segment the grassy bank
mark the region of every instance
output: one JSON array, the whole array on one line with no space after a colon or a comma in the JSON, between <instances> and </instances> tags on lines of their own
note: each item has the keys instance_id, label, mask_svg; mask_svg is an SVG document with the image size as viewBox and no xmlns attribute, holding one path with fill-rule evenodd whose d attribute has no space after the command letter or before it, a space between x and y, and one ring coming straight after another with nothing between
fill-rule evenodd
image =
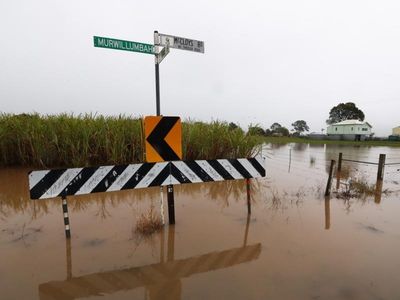
<instances>
[{"instance_id":1,"label":"grassy bank","mask_svg":"<svg viewBox=\"0 0 400 300\"><path fill-rule=\"evenodd\" d=\"M134 163L144 161L143 156L144 151L141 119L127 116L109 117L90 115L82 115L76 116L65 114L54 116L42 116L38 114L24 114L20 115L0 114L0 166L23 166L51 168L56 167L68 167ZM202 159L247 157L253 154L256 145L262 143L262 138L247 135L240 129L230 130L227 123L217 121L209 123L187 121L183 123L183 159Z\"/></svg>"},{"instance_id":2,"label":"grassy bank","mask_svg":"<svg viewBox=\"0 0 400 300\"><path fill-rule=\"evenodd\" d=\"M400 147L400 141L379 140L361 141L344 141L322 140L314 140L309 138L303 137L305 138L297 137L264 137L264 142L268 143L279 144L296 143L319 144L331 144L338 145L361 146L381 146L396 147Z\"/></svg>"}]
</instances>

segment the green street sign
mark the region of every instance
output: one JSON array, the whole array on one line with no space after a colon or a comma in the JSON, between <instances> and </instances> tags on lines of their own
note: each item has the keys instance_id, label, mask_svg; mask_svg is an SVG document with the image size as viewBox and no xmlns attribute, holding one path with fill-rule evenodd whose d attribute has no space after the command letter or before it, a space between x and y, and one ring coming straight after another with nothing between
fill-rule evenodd
<instances>
[{"instance_id":1,"label":"green street sign","mask_svg":"<svg viewBox=\"0 0 400 300\"><path fill-rule=\"evenodd\" d=\"M150 54L154 54L154 46L150 44L141 43L130 41L114 39L111 38L94 36L94 47L106 48L118 50L122 50Z\"/></svg>"}]
</instances>

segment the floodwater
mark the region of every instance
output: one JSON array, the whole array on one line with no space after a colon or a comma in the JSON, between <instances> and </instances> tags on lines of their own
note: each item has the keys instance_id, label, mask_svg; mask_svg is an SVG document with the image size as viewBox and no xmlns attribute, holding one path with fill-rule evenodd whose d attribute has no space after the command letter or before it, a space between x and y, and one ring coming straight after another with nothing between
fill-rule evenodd
<instances>
[{"instance_id":1,"label":"floodwater","mask_svg":"<svg viewBox=\"0 0 400 300\"><path fill-rule=\"evenodd\" d=\"M348 147L293 144L288 145L265 145L263 152L266 158L267 178L251 181L252 215L247 214L246 183L239 181L175 186L176 226L166 226L161 233L145 238L135 233L135 225L140 215L147 212L152 204L160 213L160 188L155 188L72 197L68 199L72 237L69 242L65 240L61 199L29 201L26 169L0 169L0 299L244 299L400 299L400 198L400 149L383 147ZM340 190L346 189L349 178L358 179L373 184L376 179L377 166L365 162L377 163L379 154L386 154L382 195L354 198L341 198L337 192L334 178L331 197L325 199L324 194L331 159L337 160L340 151L345 159L363 161L359 163L344 161ZM165 204L165 220L169 220Z\"/></svg>"}]
</instances>

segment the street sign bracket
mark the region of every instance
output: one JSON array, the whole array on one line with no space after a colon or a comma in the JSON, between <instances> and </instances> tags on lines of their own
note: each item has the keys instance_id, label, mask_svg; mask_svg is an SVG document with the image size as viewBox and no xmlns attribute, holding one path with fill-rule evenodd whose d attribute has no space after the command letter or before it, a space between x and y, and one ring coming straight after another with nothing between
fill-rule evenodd
<instances>
[{"instance_id":1,"label":"street sign bracket","mask_svg":"<svg viewBox=\"0 0 400 300\"><path fill-rule=\"evenodd\" d=\"M159 65L163 60L169 53L170 51L168 43L157 55L156 53L157 60Z\"/></svg>"}]
</instances>

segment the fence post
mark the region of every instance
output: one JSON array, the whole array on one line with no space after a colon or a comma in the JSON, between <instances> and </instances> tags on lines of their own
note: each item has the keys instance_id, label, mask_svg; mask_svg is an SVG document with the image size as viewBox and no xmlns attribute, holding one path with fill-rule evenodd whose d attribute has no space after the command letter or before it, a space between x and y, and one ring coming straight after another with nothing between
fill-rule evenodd
<instances>
[{"instance_id":1,"label":"fence post","mask_svg":"<svg viewBox=\"0 0 400 300\"><path fill-rule=\"evenodd\" d=\"M339 153L338 164L336 175L337 182L336 185L336 189L339 189L340 187L341 172L342 160L342 153Z\"/></svg>"},{"instance_id":2,"label":"fence post","mask_svg":"<svg viewBox=\"0 0 400 300\"><path fill-rule=\"evenodd\" d=\"M381 201L382 191L383 181L381 180L377 180L376 184L375 195L375 203L379 204Z\"/></svg>"},{"instance_id":3,"label":"fence post","mask_svg":"<svg viewBox=\"0 0 400 300\"><path fill-rule=\"evenodd\" d=\"M326 188L325 192L325 196L329 196L330 194L332 179L333 169L335 164L335 160L331 160L330 170L329 171L329 175Z\"/></svg>"},{"instance_id":4,"label":"fence post","mask_svg":"<svg viewBox=\"0 0 400 300\"><path fill-rule=\"evenodd\" d=\"M338 162L337 172L341 172L342 162L342 153L339 153L339 157Z\"/></svg>"},{"instance_id":5,"label":"fence post","mask_svg":"<svg viewBox=\"0 0 400 300\"><path fill-rule=\"evenodd\" d=\"M376 186L375 195L375 203L379 204L381 200L382 188L383 185L384 169L386 159L386 155L384 154L380 154L379 159L378 169L377 176Z\"/></svg>"},{"instance_id":6,"label":"fence post","mask_svg":"<svg viewBox=\"0 0 400 300\"><path fill-rule=\"evenodd\" d=\"M377 176L377 181L382 180L383 180L383 178L384 172L383 174L384 168L386 157L386 155L384 154L380 154L379 158L379 162Z\"/></svg>"}]
</instances>

